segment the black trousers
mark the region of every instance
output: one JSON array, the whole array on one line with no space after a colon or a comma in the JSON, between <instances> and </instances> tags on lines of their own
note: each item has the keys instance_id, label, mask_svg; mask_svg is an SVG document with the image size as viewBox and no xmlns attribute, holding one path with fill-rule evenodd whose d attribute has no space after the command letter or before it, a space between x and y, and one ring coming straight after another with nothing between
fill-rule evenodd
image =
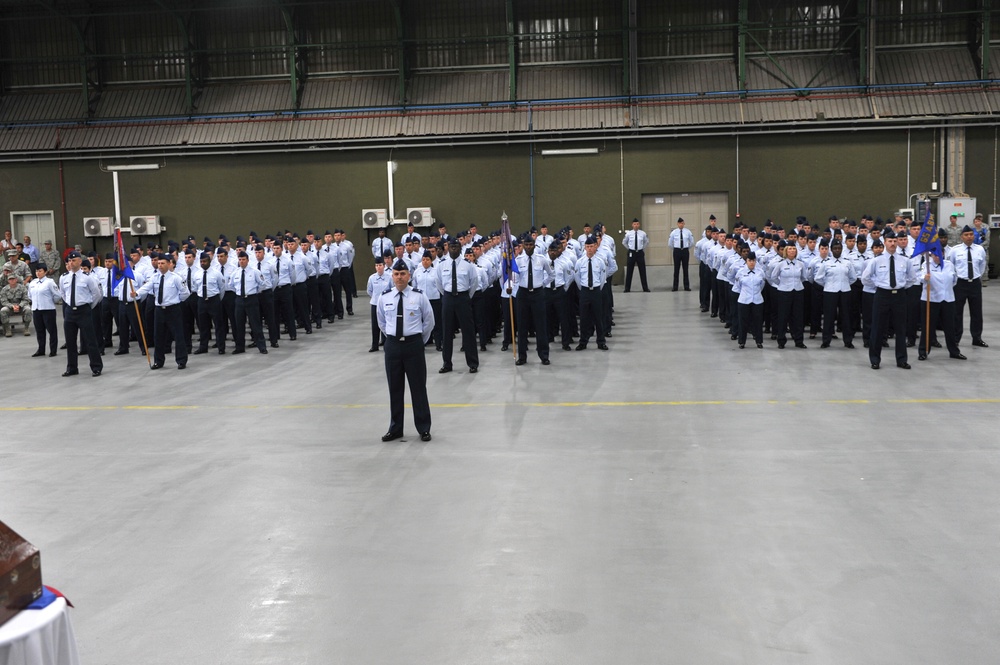
<instances>
[{"instance_id":1,"label":"black trousers","mask_svg":"<svg viewBox=\"0 0 1000 665\"><path fill-rule=\"evenodd\" d=\"M286 285L274 289L274 296L273 294L275 317L275 324L270 333L270 339L272 343L276 343L280 336L280 328L283 323L288 331L290 339L296 339L296 322L292 291L292 286Z\"/></svg>"},{"instance_id":2,"label":"black trousers","mask_svg":"<svg viewBox=\"0 0 1000 665\"><path fill-rule=\"evenodd\" d=\"M610 276L602 289L602 304L604 332L605 336L612 333L613 305L613 291Z\"/></svg>"},{"instance_id":3,"label":"black trousers","mask_svg":"<svg viewBox=\"0 0 1000 665\"><path fill-rule=\"evenodd\" d=\"M479 362L471 300L468 292L461 292L456 295L446 293L442 295L442 315L443 321L442 357L444 367L452 368L452 361L454 338L457 323L462 336L462 346L468 366L478 368Z\"/></svg>"},{"instance_id":4,"label":"black trousers","mask_svg":"<svg viewBox=\"0 0 1000 665\"><path fill-rule=\"evenodd\" d=\"M550 342L555 341L557 331L560 335L562 345L569 345L571 338L570 331L571 327L568 320L568 310L566 304L566 291L561 287L556 287L548 290L546 298L547 323L549 334Z\"/></svg>"},{"instance_id":5,"label":"black trousers","mask_svg":"<svg viewBox=\"0 0 1000 665\"><path fill-rule=\"evenodd\" d=\"M308 289L305 281L292 285L292 299L295 312L295 317L296 323L304 328L307 332L311 332L312 328L309 309ZM294 330L289 328L290 335L294 334Z\"/></svg>"},{"instance_id":6,"label":"black trousers","mask_svg":"<svg viewBox=\"0 0 1000 665\"><path fill-rule=\"evenodd\" d=\"M824 315L822 341L826 344L831 342L839 316L844 345L853 342L854 332L850 314L851 291L841 292L823 292Z\"/></svg>"},{"instance_id":7,"label":"black trousers","mask_svg":"<svg viewBox=\"0 0 1000 665\"><path fill-rule=\"evenodd\" d=\"M738 303L737 306L739 314L740 324L739 328L738 343L741 345L745 344L747 336L751 335L755 342L759 344L763 342L762 324L763 322L763 304L751 304Z\"/></svg>"},{"instance_id":8,"label":"black trousers","mask_svg":"<svg viewBox=\"0 0 1000 665\"><path fill-rule=\"evenodd\" d=\"M86 348L91 370L95 372L103 370L103 361L101 357L101 348L97 342L91 306L87 304L73 308L67 305L64 310L64 335L66 339L67 353L67 371L78 371L78 352L77 340L78 334Z\"/></svg>"},{"instance_id":9,"label":"black trousers","mask_svg":"<svg viewBox=\"0 0 1000 665\"><path fill-rule=\"evenodd\" d=\"M322 304L318 280L318 277L309 277L306 281L307 296L309 313L312 324L321 327L322 319L322 311L321 313Z\"/></svg>"},{"instance_id":10,"label":"black trousers","mask_svg":"<svg viewBox=\"0 0 1000 665\"><path fill-rule=\"evenodd\" d=\"M331 284L333 308L335 316L343 317L344 313L344 308L342 296L342 277L340 268L334 268L331 273Z\"/></svg>"},{"instance_id":11,"label":"black trousers","mask_svg":"<svg viewBox=\"0 0 1000 665\"><path fill-rule=\"evenodd\" d=\"M787 341L787 332L795 343L803 342L804 327L803 314L804 290L792 291L785 291L775 290L775 321L773 330L776 334L779 345L784 345Z\"/></svg>"},{"instance_id":12,"label":"black trousers","mask_svg":"<svg viewBox=\"0 0 1000 665\"><path fill-rule=\"evenodd\" d=\"M435 323L431 338L435 345L440 349L442 342L443 330L442 302L441 298L429 299L435 319Z\"/></svg>"},{"instance_id":13,"label":"black trousers","mask_svg":"<svg viewBox=\"0 0 1000 665\"><path fill-rule=\"evenodd\" d=\"M270 342L273 344L277 343L279 332L279 328L275 317L274 294L272 289L260 291L258 300L261 319L267 327Z\"/></svg>"},{"instance_id":14,"label":"black trousers","mask_svg":"<svg viewBox=\"0 0 1000 665\"><path fill-rule=\"evenodd\" d=\"M919 353L929 355L931 347L927 344L927 337L940 326L943 330L947 348L951 356L957 356L960 352L955 333L955 302L930 302L930 325L922 328L919 344ZM921 300L921 312L923 313L927 303Z\"/></svg>"},{"instance_id":15,"label":"black trousers","mask_svg":"<svg viewBox=\"0 0 1000 665\"><path fill-rule=\"evenodd\" d=\"M141 354L146 354L146 345L150 331L140 327L140 315L134 302L119 300L119 340L118 351L128 352L130 339L134 332Z\"/></svg>"},{"instance_id":16,"label":"black trousers","mask_svg":"<svg viewBox=\"0 0 1000 665\"><path fill-rule=\"evenodd\" d=\"M503 347L509 346L513 341L513 332L517 319L516 312L512 312L512 308L515 300L513 297L502 298L501 311L503 323L502 340Z\"/></svg>"},{"instance_id":17,"label":"black trousers","mask_svg":"<svg viewBox=\"0 0 1000 665\"><path fill-rule=\"evenodd\" d=\"M683 282L685 290L690 289L689 278L689 258L690 250L687 248L683 249L673 248L673 255L674 268L673 279L673 290L678 290L679 273L683 270Z\"/></svg>"},{"instance_id":18,"label":"black trousers","mask_svg":"<svg viewBox=\"0 0 1000 665\"><path fill-rule=\"evenodd\" d=\"M328 320L332 319L334 315L334 309L332 296L331 277L329 274L320 274L317 278L317 283L319 291L319 295L321 304L321 311L322 317Z\"/></svg>"},{"instance_id":19,"label":"black trousers","mask_svg":"<svg viewBox=\"0 0 1000 665\"><path fill-rule=\"evenodd\" d=\"M809 292L808 321L811 335L822 332L823 300L823 286L817 283L808 283L807 288Z\"/></svg>"},{"instance_id":20,"label":"black trousers","mask_svg":"<svg viewBox=\"0 0 1000 665\"><path fill-rule=\"evenodd\" d=\"M514 301L517 312L518 324L517 334L518 342L517 351L519 359L526 360L528 335L528 320L533 321L535 334L536 351L540 359L545 360L549 358L549 340L546 311L546 290L542 288L537 288L531 291L526 288L520 288Z\"/></svg>"},{"instance_id":21,"label":"black trousers","mask_svg":"<svg viewBox=\"0 0 1000 665\"><path fill-rule=\"evenodd\" d=\"M198 314L197 296L193 294L181 303L182 316L184 327L184 341L190 353L193 349L193 337L196 325Z\"/></svg>"},{"instance_id":22,"label":"black trousers","mask_svg":"<svg viewBox=\"0 0 1000 665\"><path fill-rule=\"evenodd\" d=\"M183 315L180 304L165 306L155 306L154 319L154 352L153 356L154 364L163 365L165 361L165 356L171 342L174 341L174 349L175 359L178 365L186 364L188 357L187 347L183 342Z\"/></svg>"},{"instance_id":23,"label":"black trousers","mask_svg":"<svg viewBox=\"0 0 1000 665\"><path fill-rule=\"evenodd\" d=\"M38 352L45 353L46 338L48 337L49 347L49 352L54 355L59 347L56 319L56 309L49 310L36 310L32 311L32 319L38 344Z\"/></svg>"},{"instance_id":24,"label":"black trousers","mask_svg":"<svg viewBox=\"0 0 1000 665\"><path fill-rule=\"evenodd\" d=\"M236 294L232 291L226 291L222 297L221 304L223 319L223 323L222 334L217 341L219 349L224 349L226 339L231 332L235 335L236 326L235 307Z\"/></svg>"},{"instance_id":25,"label":"black trousers","mask_svg":"<svg viewBox=\"0 0 1000 665\"><path fill-rule=\"evenodd\" d=\"M390 397L390 432L403 433L404 399L405 383L409 384L414 421L417 431L421 433L429 432L431 427L431 417L426 388L426 363L422 336L418 334L408 337L402 342L391 336L386 337L384 353L384 359Z\"/></svg>"},{"instance_id":26,"label":"black trousers","mask_svg":"<svg viewBox=\"0 0 1000 665\"><path fill-rule=\"evenodd\" d=\"M880 289L876 291L873 304L873 320L870 339L869 356L871 364L880 364L881 358L883 332L890 324L894 330L896 342L895 355L897 364L907 363L906 330L906 309L907 305L905 289L899 289L894 293L887 289Z\"/></svg>"},{"instance_id":27,"label":"black trousers","mask_svg":"<svg viewBox=\"0 0 1000 665\"><path fill-rule=\"evenodd\" d=\"M921 317L921 293L924 288L920 284L907 287L907 323L906 330L908 343L916 343L918 328L923 322L923 317Z\"/></svg>"},{"instance_id":28,"label":"black trousers","mask_svg":"<svg viewBox=\"0 0 1000 665\"><path fill-rule=\"evenodd\" d=\"M711 269L706 263L699 263L699 298L700 306L702 311L708 311L711 304L712 280Z\"/></svg>"},{"instance_id":29,"label":"black trousers","mask_svg":"<svg viewBox=\"0 0 1000 665\"><path fill-rule=\"evenodd\" d=\"M970 318L969 331L974 342L982 339L983 324L982 301L982 284L980 279L969 281L960 277L954 289L955 297L955 331L956 343L961 341L964 331L964 314L966 302L969 306Z\"/></svg>"},{"instance_id":30,"label":"black trousers","mask_svg":"<svg viewBox=\"0 0 1000 665\"><path fill-rule=\"evenodd\" d=\"M101 320L100 339L105 347L111 347L113 344L113 335L115 330L118 329L118 298L112 297L104 297L101 302Z\"/></svg>"},{"instance_id":31,"label":"black trousers","mask_svg":"<svg viewBox=\"0 0 1000 665\"><path fill-rule=\"evenodd\" d=\"M478 291L471 297L474 324L477 332L480 346L483 350L490 340L491 334L487 324L486 300L485 293Z\"/></svg>"},{"instance_id":32,"label":"black trousers","mask_svg":"<svg viewBox=\"0 0 1000 665\"><path fill-rule=\"evenodd\" d=\"M352 310L352 298L358 298L356 279L352 263L351 265L345 268L342 268L342 284L347 295L348 310Z\"/></svg>"},{"instance_id":33,"label":"black trousers","mask_svg":"<svg viewBox=\"0 0 1000 665\"><path fill-rule=\"evenodd\" d=\"M381 330L378 325L377 318L377 312L376 305L370 305L371 324L372 334L372 338L371 349L377 349L379 345L383 342Z\"/></svg>"},{"instance_id":34,"label":"black trousers","mask_svg":"<svg viewBox=\"0 0 1000 665\"><path fill-rule=\"evenodd\" d=\"M220 296L216 295L206 299L199 296L197 305L198 309L199 350L206 352L209 347L209 339L214 326L215 337L220 349L225 350L225 337L223 333L223 322L224 318Z\"/></svg>"},{"instance_id":35,"label":"black trousers","mask_svg":"<svg viewBox=\"0 0 1000 665\"><path fill-rule=\"evenodd\" d=\"M644 257L644 249L637 251L629 251L627 258L627 267L624 291L629 292L631 288L631 284L634 270L638 268L640 280L643 291L649 291L647 282L646 269Z\"/></svg>"},{"instance_id":36,"label":"black trousers","mask_svg":"<svg viewBox=\"0 0 1000 665\"><path fill-rule=\"evenodd\" d=\"M605 333L601 321L603 306L603 294L601 286L592 288L581 287L579 291L580 313L580 344L586 345L595 330L598 344L605 344Z\"/></svg>"},{"instance_id":37,"label":"black trousers","mask_svg":"<svg viewBox=\"0 0 1000 665\"><path fill-rule=\"evenodd\" d=\"M246 329L248 320L251 332L251 344L262 350L266 347L261 321L259 297L256 293L243 297L237 296L235 304L236 323L235 334L236 350L245 350L245 343Z\"/></svg>"},{"instance_id":38,"label":"black trousers","mask_svg":"<svg viewBox=\"0 0 1000 665\"><path fill-rule=\"evenodd\" d=\"M861 298L862 337L864 342L870 343L871 339L871 332L872 322L874 315L874 298L875 294L863 291Z\"/></svg>"}]
</instances>

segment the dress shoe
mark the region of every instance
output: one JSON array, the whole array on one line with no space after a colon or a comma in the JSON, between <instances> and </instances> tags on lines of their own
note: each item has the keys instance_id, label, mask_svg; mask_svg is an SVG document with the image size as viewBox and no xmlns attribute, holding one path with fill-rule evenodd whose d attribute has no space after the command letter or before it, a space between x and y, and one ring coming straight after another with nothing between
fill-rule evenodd
<instances>
[{"instance_id":1,"label":"dress shoe","mask_svg":"<svg viewBox=\"0 0 1000 665\"><path fill-rule=\"evenodd\" d=\"M92 377L97 377L101 376L102 372L102 370L95 370L93 371L92 372Z\"/></svg>"},{"instance_id":2,"label":"dress shoe","mask_svg":"<svg viewBox=\"0 0 1000 665\"><path fill-rule=\"evenodd\" d=\"M651 293L650 289L643 289L643 292L649 293L650 291Z\"/></svg>"},{"instance_id":3,"label":"dress shoe","mask_svg":"<svg viewBox=\"0 0 1000 665\"><path fill-rule=\"evenodd\" d=\"M335 322L335 318L333 317L331 317L327 319L327 322L331 324Z\"/></svg>"},{"instance_id":4,"label":"dress shoe","mask_svg":"<svg viewBox=\"0 0 1000 665\"><path fill-rule=\"evenodd\" d=\"M551 364L549 359L547 358L541 360L541 364L547 366Z\"/></svg>"},{"instance_id":5,"label":"dress shoe","mask_svg":"<svg viewBox=\"0 0 1000 665\"><path fill-rule=\"evenodd\" d=\"M402 438L404 433L400 432L395 432L389 431L381 437L382 442L387 442Z\"/></svg>"},{"instance_id":6,"label":"dress shoe","mask_svg":"<svg viewBox=\"0 0 1000 665\"><path fill-rule=\"evenodd\" d=\"M486 352L487 351L487 347L485 345L481 345L479 350L482 352Z\"/></svg>"},{"instance_id":7,"label":"dress shoe","mask_svg":"<svg viewBox=\"0 0 1000 665\"><path fill-rule=\"evenodd\" d=\"M45 352L43 351L35 351L37 352L33 353L31 357L41 357L45 356Z\"/></svg>"},{"instance_id":8,"label":"dress shoe","mask_svg":"<svg viewBox=\"0 0 1000 665\"><path fill-rule=\"evenodd\" d=\"M904 363L897 363L897 367L903 369L909 370L911 367L908 363L902 362Z\"/></svg>"},{"instance_id":9,"label":"dress shoe","mask_svg":"<svg viewBox=\"0 0 1000 665\"><path fill-rule=\"evenodd\" d=\"M974 340L972 343L973 346L988 348L988 344L986 343L981 339L979 340Z\"/></svg>"},{"instance_id":10,"label":"dress shoe","mask_svg":"<svg viewBox=\"0 0 1000 665\"><path fill-rule=\"evenodd\" d=\"M745 348L745 344L739 344L739 347L740 349L744 349Z\"/></svg>"},{"instance_id":11,"label":"dress shoe","mask_svg":"<svg viewBox=\"0 0 1000 665\"><path fill-rule=\"evenodd\" d=\"M605 344L598 344L597 347L599 349L605 351L609 350L609 347Z\"/></svg>"},{"instance_id":12,"label":"dress shoe","mask_svg":"<svg viewBox=\"0 0 1000 665\"><path fill-rule=\"evenodd\" d=\"M785 343L778 343L778 348L780 349L784 349L785 347Z\"/></svg>"},{"instance_id":13,"label":"dress shoe","mask_svg":"<svg viewBox=\"0 0 1000 665\"><path fill-rule=\"evenodd\" d=\"M871 369L876 370L877 370L880 368L880 364L878 363L872 363L871 365Z\"/></svg>"},{"instance_id":14,"label":"dress shoe","mask_svg":"<svg viewBox=\"0 0 1000 665\"><path fill-rule=\"evenodd\" d=\"M59 347L61 351L62 350L65 350L67 348L65 343Z\"/></svg>"},{"instance_id":15,"label":"dress shoe","mask_svg":"<svg viewBox=\"0 0 1000 665\"><path fill-rule=\"evenodd\" d=\"M420 434L420 440L423 442L428 442L432 440L432 436L430 432L424 432Z\"/></svg>"},{"instance_id":16,"label":"dress shoe","mask_svg":"<svg viewBox=\"0 0 1000 665\"><path fill-rule=\"evenodd\" d=\"M347 309L347 313L349 316L353 316L354 314L353 310L349 309L348 311ZM357 297L356 295L353 297Z\"/></svg>"},{"instance_id":17,"label":"dress shoe","mask_svg":"<svg viewBox=\"0 0 1000 665\"><path fill-rule=\"evenodd\" d=\"M506 344L503 344L501 347L501 351L504 352L508 351L510 347Z\"/></svg>"},{"instance_id":18,"label":"dress shoe","mask_svg":"<svg viewBox=\"0 0 1000 665\"><path fill-rule=\"evenodd\" d=\"M673 292L677 292L679 288L675 287L670 290Z\"/></svg>"},{"instance_id":19,"label":"dress shoe","mask_svg":"<svg viewBox=\"0 0 1000 665\"><path fill-rule=\"evenodd\" d=\"M449 373L450 372L454 369L450 366L443 366L438 370L439 374Z\"/></svg>"},{"instance_id":20,"label":"dress shoe","mask_svg":"<svg viewBox=\"0 0 1000 665\"><path fill-rule=\"evenodd\" d=\"M732 341L733 340L735 340L739 337L737 335L733 334L732 333L730 337Z\"/></svg>"},{"instance_id":21,"label":"dress shoe","mask_svg":"<svg viewBox=\"0 0 1000 665\"><path fill-rule=\"evenodd\" d=\"M759 342L755 344L759 350L763 348L763 344Z\"/></svg>"},{"instance_id":22,"label":"dress shoe","mask_svg":"<svg viewBox=\"0 0 1000 665\"><path fill-rule=\"evenodd\" d=\"M343 319L343 314L339 314L338 316L337 314L337 318L341 320Z\"/></svg>"},{"instance_id":23,"label":"dress shoe","mask_svg":"<svg viewBox=\"0 0 1000 665\"><path fill-rule=\"evenodd\" d=\"M264 355L268 354L268 350L264 347L260 347L259 349L259 353L263 355Z\"/></svg>"},{"instance_id":24,"label":"dress shoe","mask_svg":"<svg viewBox=\"0 0 1000 665\"><path fill-rule=\"evenodd\" d=\"M795 345L796 348L807 349L808 347L803 343L805 342L796 342Z\"/></svg>"},{"instance_id":25,"label":"dress shoe","mask_svg":"<svg viewBox=\"0 0 1000 665\"><path fill-rule=\"evenodd\" d=\"M198 355L202 354L207 353L207 349L205 349L199 348L193 351L193 355Z\"/></svg>"},{"instance_id":26,"label":"dress shoe","mask_svg":"<svg viewBox=\"0 0 1000 665\"><path fill-rule=\"evenodd\" d=\"M918 356L918 360L920 361L924 361L927 359L927 355L920 353Z\"/></svg>"},{"instance_id":27,"label":"dress shoe","mask_svg":"<svg viewBox=\"0 0 1000 665\"><path fill-rule=\"evenodd\" d=\"M377 352L379 349L378 345L371 347L370 346L369 353L373 352Z\"/></svg>"},{"instance_id":28,"label":"dress shoe","mask_svg":"<svg viewBox=\"0 0 1000 665\"><path fill-rule=\"evenodd\" d=\"M476 373L478 372L478 368L477 366L475 367L470 367L469 369L469 373L472 374Z\"/></svg>"},{"instance_id":29,"label":"dress shoe","mask_svg":"<svg viewBox=\"0 0 1000 665\"><path fill-rule=\"evenodd\" d=\"M441 352L442 351L442 347L441 345L437 345L436 344L435 349L437 352ZM506 350L506 349L507 348L503 349Z\"/></svg>"},{"instance_id":30,"label":"dress shoe","mask_svg":"<svg viewBox=\"0 0 1000 665\"><path fill-rule=\"evenodd\" d=\"M689 292L691 291L691 288L687 287L685 287L684 291Z\"/></svg>"},{"instance_id":31,"label":"dress shoe","mask_svg":"<svg viewBox=\"0 0 1000 665\"><path fill-rule=\"evenodd\" d=\"M290 336L289 339L291 341L295 341L297 340L297 336Z\"/></svg>"},{"instance_id":32,"label":"dress shoe","mask_svg":"<svg viewBox=\"0 0 1000 665\"><path fill-rule=\"evenodd\" d=\"M150 366L151 371L152 370L157 370L163 367L161 366L163 365L156 363Z\"/></svg>"},{"instance_id":33,"label":"dress shoe","mask_svg":"<svg viewBox=\"0 0 1000 665\"><path fill-rule=\"evenodd\" d=\"M714 312L710 314L710 318L717 318L718 314L715 312Z\"/></svg>"},{"instance_id":34,"label":"dress shoe","mask_svg":"<svg viewBox=\"0 0 1000 665\"><path fill-rule=\"evenodd\" d=\"M116 355L114 356L129 354L129 350L120 349L116 351L115 351L113 355Z\"/></svg>"},{"instance_id":35,"label":"dress shoe","mask_svg":"<svg viewBox=\"0 0 1000 665\"><path fill-rule=\"evenodd\" d=\"M579 343L575 348L576 351L581 351L586 349L587 345L584 343Z\"/></svg>"},{"instance_id":36,"label":"dress shoe","mask_svg":"<svg viewBox=\"0 0 1000 665\"><path fill-rule=\"evenodd\" d=\"M305 333L308 335L312 334L312 328L307 328L309 329L306 329Z\"/></svg>"},{"instance_id":37,"label":"dress shoe","mask_svg":"<svg viewBox=\"0 0 1000 665\"><path fill-rule=\"evenodd\" d=\"M940 342L936 340L933 340L930 345L934 348L942 348L942 346Z\"/></svg>"},{"instance_id":38,"label":"dress shoe","mask_svg":"<svg viewBox=\"0 0 1000 665\"><path fill-rule=\"evenodd\" d=\"M611 332L607 332L605 335L606 338L610 338L614 336L612 334Z\"/></svg>"},{"instance_id":39,"label":"dress shoe","mask_svg":"<svg viewBox=\"0 0 1000 665\"><path fill-rule=\"evenodd\" d=\"M821 343L821 348L829 348L830 346L830 342L825 342Z\"/></svg>"},{"instance_id":40,"label":"dress shoe","mask_svg":"<svg viewBox=\"0 0 1000 665\"><path fill-rule=\"evenodd\" d=\"M526 359L517 359L515 364L518 366L521 366L526 364Z\"/></svg>"},{"instance_id":41,"label":"dress shoe","mask_svg":"<svg viewBox=\"0 0 1000 665\"><path fill-rule=\"evenodd\" d=\"M864 341L863 343L863 347L865 348L869 348L870 345L868 341Z\"/></svg>"},{"instance_id":42,"label":"dress shoe","mask_svg":"<svg viewBox=\"0 0 1000 665\"><path fill-rule=\"evenodd\" d=\"M62 375L63 377L74 376L79 374L78 370L66 370Z\"/></svg>"},{"instance_id":43,"label":"dress shoe","mask_svg":"<svg viewBox=\"0 0 1000 665\"><path fill-rule=\"evenodd\" d=\"M850 349L854 349L855 347L853 343L851 342L845 342L844 347Z\"/></svg>"},{"instance_id":44,"label":"dress shoe","mask_svg":"<svg viewBox=\"0 0 1000 665\"><path fill-rule=\"evenodd\" d=\"M959 354L954 354L950 355L950 358L964 360L968 359L967 358L964 354L958 353Z\"/></svg>"},{"instance_id":45,"label":"dress shoe","mask_svg":"<svg viewBox=\"0 0 1000 665\"><path fill-rule=\"evenodd\" d=\"M561 347L563 351L568 351L572 350L572 348L569 344L565 344Z\"/></svg>"},{"instance_id":46,"label":"dress shoe","mask_svg":"<svg viewBox=\"0 0 1000 665\"><path fill-rule=\"evenodd\" d=\"M54 357L57 355L56 351L52 351L49 353L49 357Z\"/></svg>"},{"instance_id":47,"label":"dress shoe","mask_svg":"<svg viewBox=\"0 0 1000 665\"><path fill-rule=\"evenodd\" d=\"M234 355L241 354L245 353L245 349L234 349L232 353Z\"/></svg>"},{"instance_id":48,"label":"dress shoe","mask_svg":"<svg viewBox=\"0 0 1000 665\"><path fill-rule=\"evenodd\" d=\"M186 369L186 363L179 363L177 367L178 370L182 370Z\"/></svg>"},{"instance_id":49,"label":"dress shoe","mask_svg":"<svg viewBox=\"0 0 1000 665\"><path fill-rule=\"evenodd\" d=\"M225 353L226 353L224 349L219 349L218 351L218 355L225 355Z\"/></svg>"},{"instance_id":50,"label":"dress shoe","mask_svg":"<svg viewBox=\"0 0 1000 665\"><path fill-rule=\"evenodd\" d=\"M278 342L271 342L270 345L271 348L279 348L279 346Z\"/></svg>"}]
</instances>

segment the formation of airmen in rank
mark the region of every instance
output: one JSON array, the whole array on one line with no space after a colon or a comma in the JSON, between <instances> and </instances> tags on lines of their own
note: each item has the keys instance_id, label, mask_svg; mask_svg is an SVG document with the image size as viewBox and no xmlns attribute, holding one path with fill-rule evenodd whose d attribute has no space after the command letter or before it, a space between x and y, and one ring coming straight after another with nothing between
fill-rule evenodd
<instances>
[{"instance_id":1,"label":"formation of airmen in rank","mask_svg":"<svg viewBox=\"0 0 1000 665\"><path fill-rule=\"evenodd\" d=\"M909 370L907 348L917 347L918 360L926 360L931 349L942 347L937 331L941 332L951 359L966 360L959 347L964 333L964 311L969 306L972 346L988 347L983 339L982 290L987 273L988 232L978 214L973 226L959 227L954 215L931 241L939 244L940 250L913 253L924 224L898 215L888 224L864 214L860 223L831 216L827 227L817 230L802 216L789 231L769 221L758 235L757 228L738 223L730 234L715 225L714 216L694 248L700 264L700 311L718 317L742 350L750 339L761 349L766 334L783 350L790 338L796 348L806 349L805 336L820 338L820 348L828 348L835 340L852 350L856 336L860 336L872 369L880 369L882 349L894 338L896 366Z\"/></svg>"}]
</instances>

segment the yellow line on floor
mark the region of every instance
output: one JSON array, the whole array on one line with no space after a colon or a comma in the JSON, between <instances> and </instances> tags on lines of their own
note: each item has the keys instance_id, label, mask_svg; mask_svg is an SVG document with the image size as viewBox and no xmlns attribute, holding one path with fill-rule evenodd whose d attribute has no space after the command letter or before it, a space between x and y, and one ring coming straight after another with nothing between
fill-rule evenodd
<instances>
[{"instance_id":1,"label":"yellow line on floor","mask_svg":"<svg viewBox=\"0 0 1000 665\"><path fill-rule=\"evenodd\" d=\"M615 408L648 407L749 406L786 406L806 404L823 405L872 405L883 404L906 405L941 404L1000 404L1000 398L912 398L908 399L802 400L694 400L540 402L447 403L431 404L432 409L467 409L508 407L537 408L576 408L599 407ZM319 410L342 409L383 409L387 407L386 403L374 404L336 404L242 405L174 405L58 406L20 406L0 407L0 412L72 412L95 411L176 411L199 410Z\"/></svg>"}]
</instances>

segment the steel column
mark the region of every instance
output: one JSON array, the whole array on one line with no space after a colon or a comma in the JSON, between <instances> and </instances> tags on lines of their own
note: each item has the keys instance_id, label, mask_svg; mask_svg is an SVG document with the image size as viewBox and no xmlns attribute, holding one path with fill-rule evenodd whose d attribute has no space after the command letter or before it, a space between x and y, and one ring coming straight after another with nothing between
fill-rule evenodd
<instances>
[{"instance_id":1,"label":"steel column","mask_svg":"<svg viewBox=\"0 0 1000 665\"><path fill-rule=\"evenodd\" d=\"M516 50L516 24L514 11L513 0L506 0L507 48L508 46L508 68L509 90L509 100L513 102L517 100L517 73Z\"/></svg>"}]
</instances>

